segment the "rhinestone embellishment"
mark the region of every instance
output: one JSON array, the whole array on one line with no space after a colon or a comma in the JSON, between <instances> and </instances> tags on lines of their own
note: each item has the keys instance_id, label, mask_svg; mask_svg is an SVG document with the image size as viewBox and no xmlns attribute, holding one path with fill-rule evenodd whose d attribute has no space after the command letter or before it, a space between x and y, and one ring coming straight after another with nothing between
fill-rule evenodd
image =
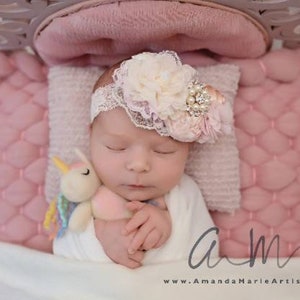
<instances>
[{"instance_id":1,"label":"rhinestone embellishment","mask_svg":"<svg viewBox=\"0 0 300 300\"><path fill-rule=\"evenodd\" d=\"M192 81L188 86L188 96L186 100L187 109L186 109L188 113L192 116L196 117L203 116L208 113L209 109L211 105L211 97L206 87L206 85L197 81Z\"/></svg>"}]
</instances>

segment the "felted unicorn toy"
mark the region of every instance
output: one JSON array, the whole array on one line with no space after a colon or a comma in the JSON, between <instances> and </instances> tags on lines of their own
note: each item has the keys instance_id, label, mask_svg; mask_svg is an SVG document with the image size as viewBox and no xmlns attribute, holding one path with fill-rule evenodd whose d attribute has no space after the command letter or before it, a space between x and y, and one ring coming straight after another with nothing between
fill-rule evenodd
<instances>
[{"instance_id":1,"label":"felted unicorn toy","mask_svg":"<svg viewBox=\"0 0 300 300\"><path fill-rule=\"evenodd\" d=\"M52 238L56 236L60 238L68 227L72 231L80 232L84 230L92 217L107 220L113 220L131 217L131 213L126 207L126 200L112 192L101 183L92 165L82 152L77 149L74 150L81 162L75 164L69 165L57 157L53 157L53 161L56 166L61 171L60 192L56 198L52 200L46 213L44 223L45 229L50 230L51 224L54 224L54 231L51 236Z\"/></svg>"}]
</instances>

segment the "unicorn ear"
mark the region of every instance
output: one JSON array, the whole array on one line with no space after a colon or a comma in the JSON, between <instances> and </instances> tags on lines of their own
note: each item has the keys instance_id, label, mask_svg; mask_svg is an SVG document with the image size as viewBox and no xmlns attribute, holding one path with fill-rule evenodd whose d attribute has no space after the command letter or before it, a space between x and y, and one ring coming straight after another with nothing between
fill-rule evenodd
<instances>
[{"instance_id":1,"label":"unicorn ear","mask_svg":"<svg viewBox=\"0 0 300 300\"><path fill-rule=\"evenodd\" d=\"M90 164L90 162L84 154L77 148L75 148L74 151L80 160L85 163Z\"/></svg>"}]
</instances>

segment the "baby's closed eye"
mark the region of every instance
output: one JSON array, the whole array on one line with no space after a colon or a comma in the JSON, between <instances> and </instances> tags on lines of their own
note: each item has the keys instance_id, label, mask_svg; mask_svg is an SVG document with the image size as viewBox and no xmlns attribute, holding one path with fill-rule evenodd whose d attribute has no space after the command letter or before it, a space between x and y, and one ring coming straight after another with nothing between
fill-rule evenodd
<instances>
[{"instance_id":1,"label":"baby's closed eye","mask_svg":"<svg viewBox=\"0 0 300 300\"><path fill-rule=\"evenodd\" d=\"M172 154L176 152L178 150L174 148L165 148L161 147L163 148L157 148L153 149L153 153L154 152L158 154Z\"/></svg>"},{"instance_id":2,"label":"baby's closed eye","mask_svg":"<svg viewBox=\"0 0 300 300\"><path fill-rule=\"evenodd\" d=\"M158 149L154 150L155 153L162 154L172 154L176 152L176 150L172 150L162 149Z\"/></svg>"},{"instance_id":3,"label":"baby's closed eye","mask_svg":"<svg viewBox=\"0 0 300 300\"><path fill-rule=\"evenodd\" d=\"M126 147L123 145L106 145L106 148L113 151L122 151L126 150Z\"/></svg>"}]
</instances>

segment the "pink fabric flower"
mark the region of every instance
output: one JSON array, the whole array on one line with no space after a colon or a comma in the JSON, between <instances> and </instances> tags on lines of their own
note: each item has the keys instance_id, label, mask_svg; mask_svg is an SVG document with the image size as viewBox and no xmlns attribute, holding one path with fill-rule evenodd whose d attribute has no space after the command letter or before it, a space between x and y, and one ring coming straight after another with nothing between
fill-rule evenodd
<instances>
[{"instance_id":1,"label":"pink fabric flower","mask_svg":"<svg viewBox=\"0 0 300 300\"><path fill-rule=\"evenodd\" d=\"M191 115L187 112L179 112L171 118L164 120L170 134L174 139L185 142L193 142L195 141L200 143L213 142L218 138L218 134L230 134L232 130L233 118L233 113L230 105L219 92L207 84L206 88L210 96L211 103L208 112L202 115L196 116Z\"/></svg>"}]
</instances>

